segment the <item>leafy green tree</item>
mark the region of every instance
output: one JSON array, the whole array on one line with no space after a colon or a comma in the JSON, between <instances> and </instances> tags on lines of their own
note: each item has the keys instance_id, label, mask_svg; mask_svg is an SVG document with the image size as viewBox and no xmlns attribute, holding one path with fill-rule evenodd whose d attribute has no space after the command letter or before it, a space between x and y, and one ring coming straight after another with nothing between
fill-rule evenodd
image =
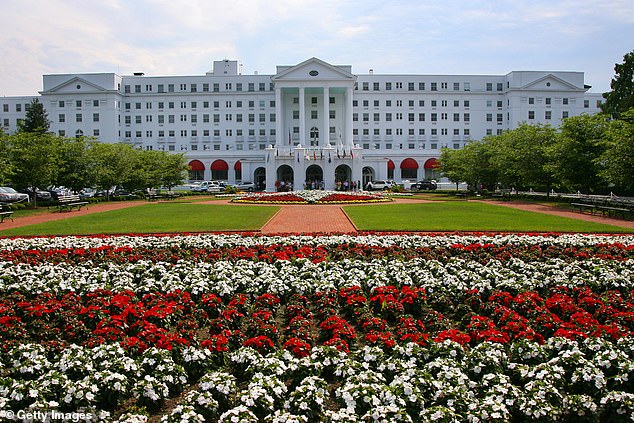
<instances>
[{"instance_id":1,"label":"leafy green tree","mask_svg":"<svg viewBox=\"0 0 634 423\"><path fill-rule=\"evenodd\" d=\"M597 161L600 168L599 174L618 191L626 195L634 195L634 108L622 114L621 119L610 122L605 139L605 151Z\"/></svg>"},{"instance_id":2,"label":"leafy green tree","mask_svg":"<svg viewBox=\"0 0 634 423\"><path fill-rule=\"evenodd\" d=\"M10 180L13 173L13 164L11 161L9 154L9 135L4 132L5 131L0 130L0 183L4 185Z\"/></svg>"},{"instance_id":3,"label":"leafy green tree","mask_svg":"<svg viewBox=\"0 0 634 423\"><path fill-rule=\"evenodd\" d=\"M42 188L56 183L56 179L60 168L60 159L61 139L54 134L48 133L26 132L19 132L9 136L8 140L9 156L12 163L14 172L11 179L15 187L19 189L28 188ZM36 198L34 195L32 204L37 205Z\"/></svg>"},{"instance_id":4,"label":"leafy green tree","mask_svg":"<svg viewBox=\"0 0 634 423\"><path fill-rule=\"evenodd\" d=\"M96 164L94 155L93 144L97 142L84 137L74 137L62 139L60 151L60 167L57 182L58 185L64 186L76 192L84 188L96 185L96 175L95 170Z\"/></svg>"},{"instance_id":5,"label":"leafy green tree","mask_svg":"<svg viewBox=\"0 0 634 423\"><path fill-rule=\"evenodd\" d=\"M605 151L605 144L604 140L609 124L603 114L591 115L582 115L568 118L563 121L558 135L554 144L550 150L552 161L548 166L549 170L553 175L558 185L565 190L572 192L580 191L587 194L601 193L606 191L607 185L599 175L600 168L598 160Z\"/></svg>"},{"instance_id":6,"label":"leafy green tree","mask_svg":"<svg viewBox=\"0 0 634 423\"><path fill-rule=\"evenodd\" d=\"M602 95L606 100L601 107L603 112L610 115L614 118L619 118L622 113L634 107L634 50L624 56L622 64L615 64L615 76L611 82L611 91Z\"/></svg>"},{"instance_id":7,"label":"leafy green tree","mask_svg":"<svg viewBox=\"0 0 634 423\"><path fill-rule=\"evenodd\" d=\"M443 149L439 159L442 173L453 182L465 182L474 189L484 188L492 191L496 188L499 172L492 164L491 160L493 152L491 145L492 137L487 137L481 141L474 141L467 144L464 148L459 150Z\"/></svg>"},{"instance_id":8,"label":"leafy green tree","mask_svg":"<svg viewBox=\"0 0 634 423\"><path fill-rule=\"evenodd\" d=\"M49 131L50 125L47 114L42 103L36 98L32 100L27 109L25 119L20 121L18 125L19 132L25 132L43 134Z\"/></svg>"},{"instance_id":9,"label":"leafy green tree","mask_svg":"<svg viewBox=\"0 0 634 423\"><path fill-rule=\"evenodd\" d=\"M553 159L549 153L556 140L557 134L554 128L549 125L530 125L525 123L513 130L507 131L492 138L492 144L493 154L491 158L492 165L498 170L503 185L520 189L532 189L550 191L555 181L551 171Z\"/></svg>"},{"instance_id":10,"label":"leafy green tree","mask_svg":"<svg viewBox=\"0 0 634 423\"><path fill-rule=\"evenodd\" d=\"M94 158L94 168L95 182L98 187L108 190L114 186L128 186L131 178L131 171L133 168L135 154L138 152L130 146L120 143L113 144L107 143L95 143L91 145L90 151Z\"/></svg>"}]
</instances>

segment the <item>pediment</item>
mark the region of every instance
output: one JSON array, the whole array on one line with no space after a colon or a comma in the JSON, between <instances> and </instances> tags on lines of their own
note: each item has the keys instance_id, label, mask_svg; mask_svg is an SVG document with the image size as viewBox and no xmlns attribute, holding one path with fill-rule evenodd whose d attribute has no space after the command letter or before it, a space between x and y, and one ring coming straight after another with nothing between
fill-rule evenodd
<instances>
[{"instance_id":1,"label":"pediment","mask_svg":"<svg viewBox=\"0 0 634 423\"><path fill-rule=\"evenodd\" d=\"M46 93L86 93L103 92L108 91L108 89L78 76L75 76L59 84L46 91Z\"/></svg>"},{"instance_id":2,"label":"pediment","mask_svg":"<svg viewBox=\"0 0 634 423\"><path fill-rule=\"evenodd\" d=\"M351 72L351 66L337 66L329 64L314 57L294 66L282 66L278 67L278 72L271 79L276 82L281 81L295 81L318 80L328 80L353 81L357 78Z\"/></svg>"},{"instance_id":3,"label":"pediment","mask_svg":"<svg viewBox=\"0 0 634 423\"><path fill-rule=\"evenodd\" d=\"M521 87L522 90L565 90L580 90L580 88L552 74L549 74L534 81L528 83Z\"/></svg>"}]
</instances>

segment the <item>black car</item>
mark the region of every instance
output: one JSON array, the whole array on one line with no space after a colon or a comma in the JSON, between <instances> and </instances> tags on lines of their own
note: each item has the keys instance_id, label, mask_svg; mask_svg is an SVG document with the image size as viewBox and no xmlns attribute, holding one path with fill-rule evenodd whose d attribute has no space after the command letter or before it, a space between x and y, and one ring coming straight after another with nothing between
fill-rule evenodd
<instances>
[{"instance_id":1,"label":"black car","mask_svg":"<svg viewBox=\"0 0 634 423\"><path fill-rule=\"evenodd\" d=\"M436 181L430 180L422 180L424 181L419 181L416 185L416 189L421 190L435 190L437 189L437 185Z\"/></svg>"}]
</instances>

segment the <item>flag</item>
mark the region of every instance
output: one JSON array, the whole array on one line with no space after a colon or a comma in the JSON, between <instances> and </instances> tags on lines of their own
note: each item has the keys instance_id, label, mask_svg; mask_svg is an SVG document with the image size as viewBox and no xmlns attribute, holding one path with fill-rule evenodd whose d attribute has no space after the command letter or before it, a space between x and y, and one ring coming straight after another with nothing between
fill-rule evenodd
<instances>
[{"instance_id":1,"label":"flag","mask_svg":"<svg viewBox=\"0 0 634 423\"><path fill-rule=\"evenodd\" d=\"M323 150L321 150L320 155L321 160L323 160L324 156L323 158Z\"/></svg>"},{"instance_id":2,"label":"flag","mask_svg":"<svg viewBox=\"0 0 634 423\"><path fill-rule=\"evenodd\" d=\"M300 162L300 158L298 153L297 158L297 162L299 163Z\"/></svg>"},{"instance_id":3,"label":"flag","mask_svg":"<svg viewBox=\"0 0 634 423\"><path fill-rule=\"evenodd\" d=\"M270 158L270 154L268 153L267 152L266 161L268 163Z\"/></svg>"},{"instance_id":4,"label":"flag","mask_svg":"<svg viewBox=\"0 0 634 423\"><path fill-rule=\"evenodd\" d=\"M351 150L350 154L352 159L354 159L354 157L352 149Z\"/></svg>"},{"instance_id":5,"label":"flag","mask_svg":"<svg viewBox=\"0 0 634 423\"><path fill-rule=\"evenodd\" d=\"M316 156L316 152L314 149L313 159L316 161L317 160Z\"/></svg>"},{"instance_id":6,"label":"flag","mask_svg":"<svg viewBox=\"0 0 634 423\"><path fill-rule=\"evenodd\" d=\"M331 158L330 153L329 151L328 163L331 163Z\"/></svg>"},{"instance_id":7,"label":"flag","mask_svg":"<svg viewBox=\"0 0 634 423\"><path fill-rule=\"evenodd\" d=\"M288 142L290 146L291 144L291 132L289 128L288 137Z\"/></svg>"}]
</instances>

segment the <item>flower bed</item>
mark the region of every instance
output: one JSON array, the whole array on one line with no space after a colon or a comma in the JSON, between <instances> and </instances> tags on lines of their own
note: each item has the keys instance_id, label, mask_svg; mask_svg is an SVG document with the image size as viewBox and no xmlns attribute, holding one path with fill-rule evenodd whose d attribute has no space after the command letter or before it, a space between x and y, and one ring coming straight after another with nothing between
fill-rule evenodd
<instances>
[{"instance_id":1,"label":"flower bed","mask_svg":"<svg viewBox=\"0 0 634 423\"><path fill-rule=\"evenodd\" d=\"M142 421L145 414L165 421L428 421L440 419L466 421L552 420L627 421L634 416L634 236L460 234L261 237L249 235L203 235L67 237L0 239L0 348L0 413L21 410L92 414L93 420Z\"/></svg>"},{"instance_id":2,"label":"flower bed","mask_svg":"<svg viewBox=\"0 0 634 423\"><path fill-rule=\"evenodd\" d=\"M241 203L281 204L338 204L389 202L393 200L388 196L384 196L382 193L374 194L375 193L344 191L340 192L336 191L305 190L303 191L272 193L267 192L257 193L249 193L237 196L231 201Z\"/></svg>"}]
</instances>

